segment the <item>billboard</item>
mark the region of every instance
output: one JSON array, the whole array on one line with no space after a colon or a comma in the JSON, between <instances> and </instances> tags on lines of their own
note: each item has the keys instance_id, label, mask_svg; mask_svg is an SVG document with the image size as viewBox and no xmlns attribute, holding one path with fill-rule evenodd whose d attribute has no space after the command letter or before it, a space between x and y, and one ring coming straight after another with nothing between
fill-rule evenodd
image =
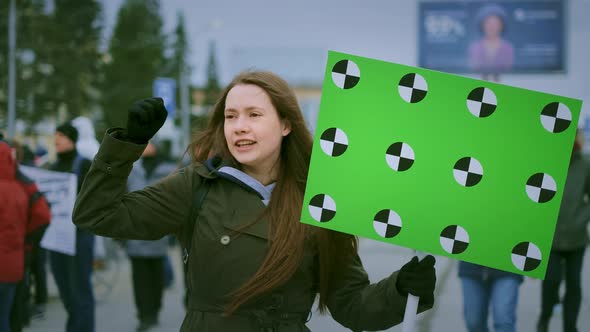
<instances>
[{"instance_id":1,"label":"billboard","mask_svg":"<svg viewBox=\"0 0 590 332\"><path fill-rule=\"evenodd\" d=\"M479 1L424 1L419 4L419 66L440 71L459 73L552 73L565 71L565 0L543 0L537 1L521 0Z\"/></svg>"}]
</instances>

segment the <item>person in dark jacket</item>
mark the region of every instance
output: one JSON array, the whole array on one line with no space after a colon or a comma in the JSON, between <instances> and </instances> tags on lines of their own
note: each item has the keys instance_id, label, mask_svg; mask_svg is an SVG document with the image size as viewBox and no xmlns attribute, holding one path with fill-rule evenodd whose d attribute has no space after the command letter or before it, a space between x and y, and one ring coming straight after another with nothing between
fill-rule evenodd
<instances>
[{"instance_id":1,"label":"person in dark jacket","mask_svg":"<svg viewBox=\"0 0 590 332\"><path fill-rule=\"evenodd\" d=\"M586 247L589 241L587 226L590 219L590 163L581 156L583 138L578 130L574 145L559 213L545 278L542 283L541 310L537 326L539 332L547 332L549 323L554 307L559 301L559 289L563 276L565 276L565 294L563 298L563 332L577 332L577 320L580 309L582 296L581 275L583 259Z\"/></svg>"},{"instance_id":2,"label":"person in dark jacket","mask_svg":"<svg viewBox=\"0 0 590 332\"><path fill-rule=\"evenodd\" d=\"M49 250L50 265L61 299L68 314L65 332L95 332L95 304L91 280L93 264L94 235L77 227L76 232L76 251L74 257L55 251ZM91 163L78 154L75 145L78 138L78 131L69 123L64 123L56 128L55 137L55 146L57 154L57 160L49 166L50 170L77 174L79 191Z\"/></svg>"},{"instance_id":3,"label":"person in dark jacket","mask_svg":"<svg viewBox=\"0 0 590 332\"><path fill-rule=\"evenodd\" d=\"M147 331L158 324L158 318L161 307L165 284L165 261L169 244L168 236L153 241L135 240L126 241L126 250L131 262L133 290L139 324L137 328L138 332ZM157 142L151 141L146 147L140 160L135 163L127 182L128 190L132 191L139 190L164 178L177 169L174 163L166 161L165 155L159 149Z\"/></svg>"},{"instance_id":4,"label":"person in dark jacket","mask_svg":"<svg viewBox=\"0 0 590 332\"><path fill-rule=\"evenodd\" d=\"M284 80L272 73L254 71L238 75L226 88L215 107L207 129L200 133L189 147L194 163L155 184L131 193L126 193L125 183L133 164L140 156L147 143L163 125L167 115L161 98L150 98L134 103L129 110L126 129L108 129L74 207L74 221L78 226L104 236L139 239L157 239L168 234L175 234L189 250L187 276L189 293L187 311L180 331L286 332L309 331L305 324L317 294L321 313L329 312L335 320L353 331L386 329L402 322L408 294L419 296L418 311L423 312L433 306L436 276L433 256L428 255L420 261L415 257L400 269L377 283L371 284L358 255L356 237L301 223L300 216L313 140L307 128L293 91ZM205 186L208 190L198 214L190 221L194 193Z\"/></svg>"},{"instance_id":5,"label":"person in dark jacket","mask_svg":"<svg viewBox=\"0 0 590 332\"><path fill-rule=\"evenodd\" d=\"M0 139L0 202L2 202L0 210L0 261L2 265L0 269L0 332L7 332L22 328L22 322L19 315L13 318L18 320L10 323L10 316L18 286L24 287L23 282L25 276L26 256L26 251L40 241L50 221L50 214L47 202L39 192L35 183L21 173L18 168L13 149L5 142Z\"/></svg>"}]
</instances>

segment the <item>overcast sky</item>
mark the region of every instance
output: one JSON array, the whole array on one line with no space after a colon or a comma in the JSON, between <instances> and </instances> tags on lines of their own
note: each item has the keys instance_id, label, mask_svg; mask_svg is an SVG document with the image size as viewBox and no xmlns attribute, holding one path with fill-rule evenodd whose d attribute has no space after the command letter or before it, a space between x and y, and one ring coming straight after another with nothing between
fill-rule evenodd
<instances>
[{"instance_id":1,"label":"overcast sky","mask_svg":"<svg viewBox=\"0 0 590 332\"><path fill-rule=\"evenodd\" d=\"M321 53L330 49L395 62L395 48L391 30L408 30L413 35L408 40L415 41L415 27L407 24L414 24L415 20L407 15L407 11L396 13L396 0L302 0L292 1L250 0L246 1L234 0L162 0L161 4L163 17L165 22L164 31L169 32L174 28L177 12L182 11L185 16L191 51L191 64L195 70L191 81L199 83L203 81L206 56L207 40L216 39L219 58L219 70L223 83L229 81L242 64L238 64L231 59L236 49L251 48L260 48L261 52L291 48L308 50L312 53ZM105 11L106 34L111 33L116 17L117 11L124 0L102 0ZM405 45L397 39L397 47L415 48L415 44ZM325 64L320 62L322 69Z\"/></svg>"}]
</instances>

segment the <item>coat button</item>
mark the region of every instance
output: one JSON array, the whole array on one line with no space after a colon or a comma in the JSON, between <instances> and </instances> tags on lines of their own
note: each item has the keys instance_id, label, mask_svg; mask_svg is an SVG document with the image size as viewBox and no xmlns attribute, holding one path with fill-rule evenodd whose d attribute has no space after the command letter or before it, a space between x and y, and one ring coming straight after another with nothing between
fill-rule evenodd
<instances>
[{"instance_id":1,"label":"coat button","mask_svg":"<svg viewBox=\"0 0 590 332\"><path fill-rule=\"evenodd\" d=\"M108 166L107 168L107 172L110 173L111 173L112 169L112 167Z\"/></svg>"},{"instance_id":2,"label":"coat button","mask_svg":"<svg viewBox=\"0 0 590 332\"><path fill-rule=\"evenodd\" d=\"M225 235L221 237L220 242L223 245L228 245L230 242L230 237L227 235Z\"/></svg>"}]
</instances>

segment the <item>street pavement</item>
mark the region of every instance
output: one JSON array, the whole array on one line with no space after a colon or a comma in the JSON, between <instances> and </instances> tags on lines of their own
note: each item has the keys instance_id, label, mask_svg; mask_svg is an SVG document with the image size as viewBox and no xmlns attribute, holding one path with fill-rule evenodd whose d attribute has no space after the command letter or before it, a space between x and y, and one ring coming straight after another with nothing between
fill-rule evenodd
<instances>
[{"instance_id":1,"label":"street pavement","mask_svg":"<svg viewBox=\"0 0 590 332\"><path fill-rule=\"evenodd\" d=\"M128 260L122 252L118 252L113 264L103 273L97 273L97 277L104 279L102 284L97 281L98 300L96 311L96 332L134 332L137 325ZM466 331L462 315L462 295L460 283L457 273L457 261L443 257L437 257L437 279L436 302L433 309L418 316L416 332L447 332ZM360 244L360 253L365 267L372 281L377 281L398 269L414 255L412 250L363 239ZM175 283L165 294L163 309L160 315L160 325L149 331L154 332L178 331L184 315L183 298L182 269L179 252L177 247L170 252L175 270ZM540 305L540 294L541 280L526 278L520 289L517 313L517 332L534 332ZM61 332L65 330L66 314L57 296L55 286L50 278L49 286L50 300L44 318L33 320L25 332ZM590 332L590 254L586 253L582 280L583 296L578 325L579 332ZM322 316L315 310L308 325L313 332L331 332L350 331L334 321L328 316ZM550 323L550 332L562 331L561 322L561 311L558 307ZM386 331L403 331L400 325Z\"/></svg>"}]
</instances>

